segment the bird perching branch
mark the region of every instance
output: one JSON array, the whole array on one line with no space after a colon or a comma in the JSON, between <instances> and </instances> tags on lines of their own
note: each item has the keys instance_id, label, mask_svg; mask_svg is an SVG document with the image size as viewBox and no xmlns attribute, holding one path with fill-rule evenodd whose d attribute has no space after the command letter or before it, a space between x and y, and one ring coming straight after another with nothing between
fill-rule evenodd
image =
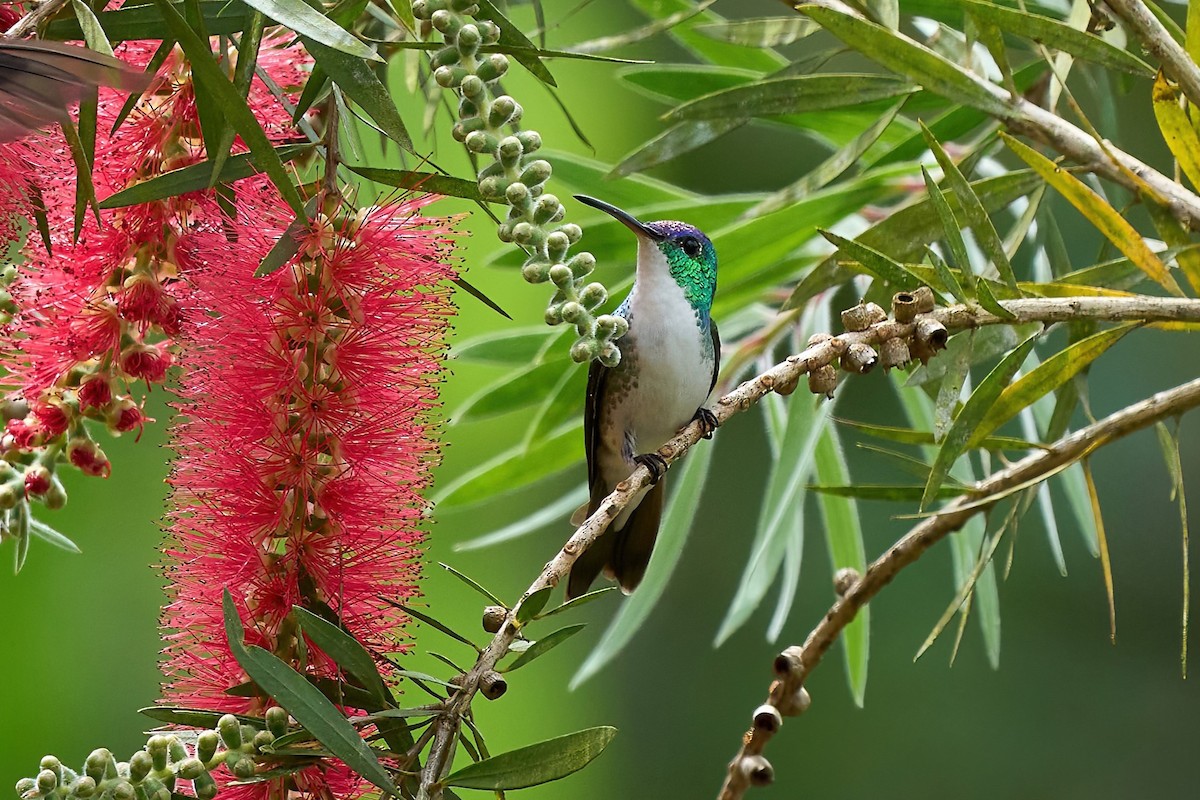
<instances>
[{"instance_id":1,"label":"bird perching branch","mask_svg":"<svg viewBox=\"0 0 1200 800\"><path fill-rule=\"evenodd\" d=\"M765 745L781 727L783 716L803 712L810 702L804 683L845 627L854 619L860 609L904 568L917 560L929 547L963 526L971 516L985 511L1015 490L1036 484L1112 441L1200 405L1200 378L1132 405L1074 433L973 485L971 490L922 521L867 567L866 572L837 587L841 595L801 645L788 647L774 659L775 680L770 687L767 701L754 712L751 729L744 735L740 750L731 762L717 800L739 800L749 786L769 783L774 776L770 764L761 756Z\"/></svg>"},{"instance_id":2,"label":"bird perching branch","mask_svg":"<svg viewBox=\"0 0 1200 800\"><path fill-rule=\"evenodd\" d=\"M8 37L19 38L31 32L44 20L54 15L67 4L67 0L45 0L34 9L26 14L3 33Z\"/></svg>"},{"instance_id":3,"label":"bird perching branch","mask_svg":"<svg viewBox=\"0 0 1200 800\"><path fill-rule=\"evenodd\" d=\"M1055 323L1075 319L1120 321L1200 323L1200 300L1135 296L1108 297L1029 298L999 302L1013 318L1004 318L975 306L957 305L912 314L906 293L899 294L896 316L883 316L860 329L833 336L816 336L809 347L740 385L719 399L712 410L719 424L749 409L771 390L788 395L805 375L812 376L854 352L862 358L856 371L867 372L878 360L873 347L897 340L904 342L913 353L940 349L949 333L988 325L1032 322ZM563 581L578 557L598 539L612 521L651 480L650 471L645 466L634 469L578 528L507 613L490 643L481 651L474 666L463 675L429 730L432 742L419 782L431 800L441 797L441 781L450 766L459 729L475 695L497 685L497 664L510 650L521 631L520 608L530 597ZM703 426L693 422L656 452L669 467L702 438Z\"/></svg>"},{"instance_id":4,"label":"bird perching branch","mask_svg":"<svg viewBox=\"0 0 1200 800\"><path fill-rule=\"evenodd\" d=\"M1200 106L1200 69L1184 49L1177 43L1159 20L1141 0L1106 0L1106 4L1120 19L1125 27L1135 34L1145 47L1163 66L1164 72L1181 86L1184 94L1193 105Z\"/></svg>"}]
</instances>

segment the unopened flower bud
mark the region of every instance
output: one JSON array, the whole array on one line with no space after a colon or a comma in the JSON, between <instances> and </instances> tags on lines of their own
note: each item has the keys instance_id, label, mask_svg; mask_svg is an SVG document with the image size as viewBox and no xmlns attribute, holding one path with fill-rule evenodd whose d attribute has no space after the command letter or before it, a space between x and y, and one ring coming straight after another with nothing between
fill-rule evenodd
<instances>
[{"instance_id":1,"label":"unopened flower bud","mask_svg":"<svg viewBox=\"0 0 1200 800\"><path fill-rule=\"evenodd\" d=\"M541 148L542 144L542 140L540 134L535 130L525 130L514 134L522 146L523 153L527 154L532 153Z\"/></svg>"},{"instance_id":2,"label":"unopened flower bud","mask_svg":"<svg viewBox=\"0 0 1200 800\"><path fill-rule=\"evenodd\" d=\"M135 796L135 790L132 784L126 780L120 780L110 789L112 800L134 800Z\"/></svg>"},{"instance_id":3,"label":"unopened flower bud","mask_svg":"<svg viewBox=\"0 0 1200 800\"><path fill-rule=\"evenodd\" d=\"M139 750L132 755L129 762L129 777L135 783L140 783L150 772L153 766L151 756L144 750Z\"/></svg>"},{"instance_id":4,"label":"unopened flower bud","mask_svg":"<svg viewBox=\"0 0 1200 800\"><path fill-rule=\"evenodd\" d=\"M586 317L587 313L583 306L576 302L571 301L564 304L561 311L562 320L573 325L577 323Z\"/></svg>"},{"instance_id":5,"label":"unopened flower bud","mask_svg":"<svg viewBox=\"0 0 1200 800\"><path fill-rule=\"evenodd\" d=\"M513 227L512 233L514 242L524 245L530 243L533 239L535 234L535 230L534 226L527 222L521 222Z\"/></svg>"},{"instance_id":6,"label":"unopened flower bud","mask_svg":"<svg viewBox=\"0 0 1200 800\"><path fill-rule=\"evenodd\" d=\"M168 736L160 735L150 736L148 741L146 751L151 755L154 771L160 772L166 769L168 761L169 743L170 740Z\"/></svg>"},{"instance_id":7,"label":"unopened flower bud","mask_svg":"<svg viewBox=\"0 0 1200 800\"><path fill-rule=\"evenodd\" d=\"M539 185L546 182L550 177L553 171L550 163L545 160L539 159L526 164L520 176L520 180L526 184L535 185Z\"/></svg>"},{"instance_id":8,"label":"unopened flower bud","mask_svg":"<svg viewBox=\"0 0 1200 800\"><path fill-rule=\"evenodd\" d=\"M559 231L554 231L547 236L547 249L550 259L557 262L563 260L570 246L570 242L566 235Z\"/></svg>"},{"instance_id":9,"label":"unopened flower bud","mask_svg":"<svg viewBox=\"0 0 1200 800\"><path fill-rule=\"evenodd\" d=\"M462 25L461 18L456 14L444 9L433 12L429 19L435 29L444 34L453 35Z\"/></svg>"},{"instance_id":10,"label":"unopened flower bud","mask_svg":"<svg viewBox=\"0 0 1200 800\"><path fill-rule=\"evenodd\" d=\"M574 277L570 268L563 264L556 264L550 268L549 273L550 280L559 288L565 289L572 284Z\"/></svg>"},{"instance_id":11,"label":"unopened flower bud","mask_svg":"<svg viewBox=\"0 0 1200 800\"><path fill-rule=\"evenodd\" d=\"M197 758L206 763L212 760L216 753L220 742L220 736L217 731L211 730L205 730L197 736L196 752Z\"/></svg>"},{"instance_id":12,"label":"unopened flower bud","mask_svg":"<svg viewBox=\"0 0 1200 800\"><path fill-rule=\"evenodd\" d=\"M498 53L492 53L477 66L475 73L480 79L487 83L497 80L507 72L509 65L508 59L504 54Z\"/></svg>"},{"instance_id":13,"label":"unopened flower bud","mask_svg":"<svg viewBox=\"0 0 1200 800\"><path fill-rule=\"evenodd\" d=\"M32 794L37 787L37 781L32 778L22 778L16 784L15 789L18 796L24 800Z\"/></svg>"},{"instance_id":14,"label":"unopened flower bud","mask_svg":"<svg viewBox=\"0 0 1200 800\"><path fill-rule=\"evenodd\" d=\"M237 718L231 714L225 714L218 721L217 730L222 741L228 749L235 750L241 747L242 743L241 726Z\"/></svg>"},{"instance_id":15,"label":"unopened flower bud","mask_svg":"<svg viewBox=\"0 0 1200 800\"><path fill-rule=\"evenodd\" d=\"M57 789L58 783L57 775L52 770L41 770L38 775L36 782L38 793L44 796L53 792Z\"/></svg>"},{"instance_id":16,"label":"unopened flower bud","mask_svg":"<svg viewBox=\"0 0 1200 800\"><path fill-rule=\"evenodd\" d=\"M488 124L493 128L499 128L511 122L520 113L520 107L512 97L507 95L501 95L491 102L488 111ZM514 149L517 156L521 155L520 142L513 137L506 137L501 143L501 155L509 155ZM506 148L505 145L511 140L513 147Z\"/></svg>"},{"instance_id":17,"label":"unopened flower bud","mask_svg":"<svg viewBox=\"0 0 1200 800\"><path fill-rule=\"evenodd\" d=\"M206 771L194 779L193 786L194 793L199 800L213 800L216 796L218 792L217 784L211 774Z\"/></svg>"},{"instance_id":18,"label":"unopened flower bud","mask_svg":"<svg viewBox=\"0 0 1200 800\"><path fill-rule=\"evenodd\" d=\"M455 65L443 65L434 70L433 76L436 83L443 88L453 88L459 86L469 73L465 68Z\"/></svg>"},{"instance_id":19,"label":"unopened flower bud","mask_svg":"<svg viewBox=\"0 0 1200 800\"><path fill-rule=\"evenodd\" d=\"M265 714L265 718L268 729L276 738L286 735L288 724L288 714L283 708L276 706L269 707Z\"/></svg>"},{"instance_id":20,"label":"unopened flower bud","mask_svg":"<svg viewBox=\"0 0 1200 800\"><path fill-rule=\"evenodd\" d=\"M182 760L176 768L178 776L186 780L194 780L208 773L205 767L196 757L189 757Z\"/></svg>"},{"instance_id":21,"label":"unopened flower bud","mask_svg":"<svg viewBox=\"0 0 1200 800\"><path fill-rule=\"evenodd\" d=\"M538 199L534 212L534 218L537 223L544 225L553 221L561 217L564 212L563 206L556 196L547 193Z\"/></svg>"},{"instance_id":22,"label":"unopened flower bud","mask_svg":"<svg viewBox=\"0 0 1200 800\"><path fill-rule=\"evenodd\" d=\"M581 338L574 343L570 349L570 357L577 363L584 363L589 361L595 356L598 349L596 342L592 339L585 339Z\"/></svg>"},{"instance_id":23,"label":"unopened flower bud","mask_svg":"<svg viewBox=\"0 0 1200 800\"><path fill-rule=\"evenodd\" d=\"M592 272L595 268L596 262L594 255L589 252L580 252L575 255L567 262L573 273L576 278L583 278Z\"/></svg>"},{"instance_id":24,"label":"unopened flower bud","mask_svg":"<svg viewBox=\"0 0 1200 800\"><path fill-rule=\"evenodd\" d=\"M456 43L460 53L466 56L472 56L476 53L481 42L481 36L477 27L473 24L468 23L463 25L459 30L456 39Z\"/></svg>"},{"instance_id":25,"label":"unopened flower bud","mask_svg":"<svg viewBox=\"0 0 1200 800\"><path fill-rule=\"evenodd\" d=\"M78 779L71 788L74 795L85 800L91 797L95 794L97 786L95 781L91 777L85 776Z\"/></svg>"},{"instance_id":26,"label":"unopened flower bud","mask_svg":"<svg viewBox=\"0 0 1200 800\"><path fill-rule=\"evenodd\" d=\"M522 276L528 283L541 283L545 281L549 278L550 266L544 262L536 261L525 264L522 268Z\"/></svg>"},{"instance_id":27,"label":"unopened flower bud","mask_svg":"<svg viewBox=\"0 0 1200 800\"><path fill-rule=\"evenodd\" d=\"M561 324L563 320L561 313L562 303L552 303L547 308L544 314L544 320L546 324L552 326ZM575 359L578 361L581 359Z\"/></svg>"},{"instance_id":28,"label":"unopened flower bud","mask_svg":"<svg viewBox=\"0 0 1200 800\"><path fill-rule=\"evenodd\" d=\"M495 152L498 145L498 141L495 136L482 130L476 130L467 135L464 143L468 150L475 153L482 154L490 154Z\"/></svg>"},{"instance_id":29,"label":"unopened flower bud","mask_svg":"<svg viewBox=\"0 0 1200 800\"><path fill-rule=\"evenodd\" d=\"M510 184L505 192L505 197L509 204L515 208L522 206L530 201L530 194L527 186L523 183L518 181Z\"/></svg>"},{"instance_id":30,"label":"unopened flower bud","mask_svg":"<svg viewBox=\"0 0 1200 800\"><path fill-rule=\"evenodd\" d=\"M603 304L607 299L607 293L604 286L599 283L593 282L584 287L580 294L580 301L588 310L592 310Z\"/></svg>"},{"instance_id":31,"label":"unopened flower bud","mask_svg":"<svg viewBox=\"0 0 1200 800\"><path fill-rule=\"evenodd\" d=\"M33 497L40 497L50 490L52 476L50 470L41 465L34 465L27 468L24 475L24 483L26 495Z\"/></svg>"},{"instance_id":32,"label":"unopened flower bud","mask_svg":"<svg viewBox=\"0 0 1200 800\"><path fill-rule=\"evenodd\" d=\"M609 368L614 368L619 365L621 358L621 354L619 349L612 341L605 341L600 348L598 358L603 365Z\"/></svg>"}]
</instances>

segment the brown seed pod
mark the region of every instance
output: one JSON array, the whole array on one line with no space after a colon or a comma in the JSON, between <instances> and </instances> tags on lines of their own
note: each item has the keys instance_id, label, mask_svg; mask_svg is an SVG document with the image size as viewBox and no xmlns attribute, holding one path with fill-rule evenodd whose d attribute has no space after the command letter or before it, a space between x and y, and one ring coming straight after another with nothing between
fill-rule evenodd
<instances>
[{"instance_id":1,"label":"brown seed pod","mask_svg":"<svg viewBox=\"0 0 1200 800\"><path fill-rule=\"evenodd\" d=\"M813 394L824 395L829 398L833 398L833 393L836 388L838 379L837 370L830 364L826 364L808 373L808 387Z\"/></svg>"}]
</instances>

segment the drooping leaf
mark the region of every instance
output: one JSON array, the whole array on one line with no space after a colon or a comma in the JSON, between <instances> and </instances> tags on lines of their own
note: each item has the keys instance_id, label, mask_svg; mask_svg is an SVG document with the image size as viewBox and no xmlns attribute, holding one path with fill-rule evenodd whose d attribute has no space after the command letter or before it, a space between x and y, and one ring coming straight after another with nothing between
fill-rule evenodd
<instances>
[{"instance_id":1,"label":"drooping leaf","mask_svg":"<svg viewBox=\"0 0 1200 800\"><path fill-rule=\"evenodd\" d=\"M1138 323L1127 323L1103 331L1076 342L1053 356L1006 387L978 423L967 442L965 449L973 449L985 437L1018 412L1049 392L1053 391L1077 375L1124 336L1136 327Z\"/></svg>"},{"instance_id":2,"label":"drooping leaf","mask_svg":"<svg viewBox=\"0 0 1200 800\"><path fill-rule=\"evenodd\" d=\"M1131 53L1113 45L1100 36L1074 28L1067 24L1046 16L979 0L955 0L972 16L990 23L1006 33L1027 38L1051 48L1069 53L1077 58L1129 74L1146 77L1153 74L1152 68Z\"/></svg>"},{"instance_id":3,"label":"drooping leaf","mask_svg":"<svg viewBox=\"0 0 1200 800\"><path fill-rule=\"evenodd\" d=\"M605 749L617 732L613 727L596 727L558 737L492 757L466 766L445 778L442 783L448 786L502 791L538 785L563 778L581 769L597 757Z\"/></svg>"},{"instance_id":4,"label":"drooping leaf","mask_svg":"<svg viewBox=\"0 0 1200 800\"><path fill-rule=\"evenodd\" d=\"M1167 427L1165 423L1159 422L1156 426L1156 430L1172 481L1172 499L1178 503L1181 518L1182 604L1181 627L1181 673L1185 680L1187 676L1188 652L1188 638L1190 614L1190 582L1189 529L1186 498L1178 436L1178 421L1174 435Z\"/></svg>"},{"instance_id":5,"label":"drooping leaf","mask_svg":"<svg viewBox=\"0 0 1200 800\"><path fill-rule=\"evenodd\" d=\"M287 203L299 214L304 205L278 155L252 111L214 60L208 44L197 36L178 12L167 0L153 0L166 22L168 30L179 43L189 58L193 76L212 95L226 117L248 146L256 163L267 173Z\"/></svg>"},{"instance_id":6,"label":"drooping leaf","mask_svg":"<svg viewBox=\"0 0 1200 800\"><path fill-rule=\"evenodd\" d=\"M100 209L112 209L151 202L209 188L214 162L207 160L202 162L167 172L145 181L136 183L109 196L100 202ZM235 181L255 174L256 170L252 154L244 153L229 157L217 175L217 182L222 183ZM311 151L313 144L288 144L276 148L280 161L286 163Z\"/></svg>"},{"instance_id":7,"label":"drooping leaf","mask_svg":"<svg viewBox=\"0 0 1200 800\"><path fill-rule=\"evenodd\" d=\"M878 425L838 418L834 418L835 422L873 436L893 441L909 444L932 445L936 443L933 433L913 429ZM1032 441L1012 437L988 436L978 445L989 450L1026 450L1042 448L1045 446Z\"/></svg>"},{"instance_id":8,"label":"drooping leaf","mask_svg":"<svg viewBox=\"0 0 1200 800\"><path fill-rule=\"evenodd\" d=\"M323 72L329 76L353 102L357 104L391 140L408 152L415 152L412 141L391 95L367 61L302 36L303 43Z\"/></svg>"},{"instance_id":9,"label":"drooping leaf","mask_svg":"<svg viewBox=\"0 0 1200 800\"><path fill-rule=\"evenodd\" d=\"M890 286L900 290L912 290L921 286L923 281L903 266L883 253L860 242L844 238L823 229L820 233L844 255L857 261L870 273Z\"/></svg>"},{"instance_id":10,"label":"drooping leaf","mask_svg":"<svg viewBox=\"0 0 1200 800\"><path fill-rule=\"evenodd\" d=\"M537 51L536 45L530 40L489 0L475 0L480 9L472 15L478 19L486 19L496 24L500 31L499 45L512 47L513 57L542 82L553 87L557 86L555 79L540 59L524 51Z\"/></svg>"},{"instance_id":11,"label":"drooping leaf","mask_svg":"<svg viewBox=\"0 0 1200 800\"><path fill-rule=\"evenodd\" d=\"M825 492L819 499L823 520L823 527L834 573L843 568L852 568L860 574L866 574L866 560L862 529L857 507L853 500ZM842 632L841 638L844 649L848 681L856 705L862 707L864 702L869 658L869 607L863 607ZM836 433L832 427L825 426L817 444L814 455L817 478L824 483L848 484L850 480L848 466Z\"/></svg>"},{"instance_id":12,"label":"drooping leaf","mask_svg":"<svg viewBox=\"0 0 1200 800\"><path fill-rule=\"evenodd\" d=\"M417 189L424 192L462 198L483 203L485 199L481 194L475 181L444 175L438 173L366 167L353 165L346 165L349 170L373 182L404 189Z\"/></svg>"},{"instance_id":13,"label":"drooping leaf","mask_svg":"<svg viewBox=\"0 0 1200 800\"><path fill-rule=\"evenodd\" d=\"M307 38L339 52L361 60L382 62L382 58L373 50L329 18L313 8L302 0L242 0L249 6L261 12L274 21Z\"/></svg>"},{"instance_id":14,"label":"drooping leaf","mask_svg":"<svg viewBox=\"0 0 1200 800\"><path fill-rule=\"evenodd\" d=\"M706 119L784 114L806 111L820 111L897 97L915 92L916 88L905 81L880 75L816 74L766 80L711 93L679 106L667 114L665 120L673 122L688 119Z\"/></svg>"},{"instance_id":15,"label":"drooping leaf","mask_svg":"<svg viewBox=\"0 0 1200 800\"><path fill-rule=\"evenodd\" d=\"M926 141L943 171L946 180L960 202L964 218L974 234L978 243L998 271L1002 279L1013 291L1017 290L1015 275L998 234L980 199L976 196L969 182L928 128L922 127ZM965 263L958 265L964 272L969 271L969 266Z\"/></svg>"},{"instance_id":16,"label":"drooping leaf","mask_svg":"<svg viewBox=\"0 0 1200 800\"><path fill-rule=\"evenodd\" d=\"M385 598L385 602L401 610L415 619L431 626L453 639L472 648L478 652L480 648L469 639L455 631L429 614L417 610L412 607Z\"/></svg>"},{"instance_id":17,"label":"drooping leaf","mask_svg":"<svg viewBox=\"0 0 1200 800\"><path fill-rule=\"evenodd\" d=\"M764 17L698 25L695 30L719 40L757 48L787 45L806 37L820 28L813 23L798 16Z\"/></svg>"},{"instance_id":18,"label":"drooping leaf","mask_svg":"<svg viewBox=\"0 0 1200 800\"><path fill-rule=\"evenodd\" d=\"M608 594L617 590L617 586L607 586L600 589L593 590L571 599L552 609L541 614L539 619L545 619L564 612L575 609L581 606L595 601Z\"/></svg>"},{"instance_id":19,"label":"drooping leaf","mask_svg":"<svg viewBox=\"0 0 1200 800\"><path fill-rule=\"evenodd\" d=\"M69 537L37 519L29 517L29 534L34 536L59 549L73 553L82 553L82 551Z\"/></svg>"},{"instance_id":20,"label":"drooping leaf","mask_svg":"<svg viewBox=\"0 0 1200 800\"><path fill-rule=\"evenodd\" d=\"M932 501L935 491L944 481L952 465L967 448L967 444L977 425L984 417L1022 364L1041 334L1036 332L1003 359L981 382L965 403L947 433L934 461L926 488L926 495L922 501L922 509Z\"/></svg>"},{"instance_id":21,"label":"drooping leaf","mask_svg":"<svg viewBox=\"0 0 1200 800\"><path fill-rule=\"evenodd\" d=\"M1116 629L1115 602L1114 585L1111 560L1098 495L1088 460L1084 458L1081 462L1085 482L1092 510L1095 520L1095 529L1098 537L1100 557L1108 605L1110 625L1110 639L1115 645Z\"/></svg>"},{"instance_id":22,"label":"drooping leaf","mask_svg":"<svg viewBox=\"0 0 1200 800\"><path fill-rule=\"evenodd\" d=\"M582 465L582 419L576 424L568 425L540 444L528 449L518 445L503 452L449 482L435 494L432 503L450 506L465 505L481 501L494 495L514 490L576 465Z\"/></svg>"},{"instance_id":23,"label":"drooping leaf","mask_svg":"<svg viewBox=\"0 0 1200 800\"><path fill-rule=\"evenodd\" d=\"M653 551L644 577L636 592L622 603L616 615L594 648L571 679L570 685L573 689L601 671L629 642L657 605L677 564L701 501L714 448L700 445L689 452L678 472L670 477L676 488L668 500L662 519L658 541ZM571 602L582 600L585 595Z\"/></svg>"},{"instance_id":24,"label":"drooping leaf","mask_svg":"<svg viewBox=\"0 0 1200 800\"><path fill-rule=\"evenodd\" d=\"M1168 81L1164 73L1160 69L1155 80L1152 93L1154 113L1163 136L1169 148L1182 169L1194 186L1200 186L1200 138L1180 103L1182 93Z\"/></svg>"},{"instance_id":25,"label":"drooping leaf","mask_svg":"<svg viewBox=\"0 0 1200 800\"><path fill-rule=\"evenodd\" d=\"M119 9L100 12L95 16L111 42L142 39L162 39L164 16L155 5L146 3L125 6ZM250 10L241 3L231 3L226 0L200 0L199 5L209 35L225 35L242 31L250 16ZM59 18L49 22L44 31L45 38L59 40L78 40L83 38L83 32L77 20L72 18ZM182 11L184 0L177 0L171 4Z\"/></svg>"},{"instance_id":26,"label":"drooping leaf","mask_svg":"<svg viewBox=\"0 0 1200 800\"><path fill-rule=\"evenodd\" d=\"M226 589L223 600L225 631L230 649L238 663L252 680L337 757L358 774L385 792L398 796L399 792L374 754L340 710L306 679L277 657L260 647L243 644L244 631L231 595Z\"/></svg>"},{"instance_id":27,"label":"drooping leaf","mask_svg":"<svg viewBox=\"0 0 1200 800\"><path fill-rule=\"evenodd\" d=\"M220 718L229 712L201 709L156 705L139 709L138 713L157 721L169 724L195 728L215 728ZM265 718L234 714L240 723L261 730L266 728Z\"/></svg>"},{"instance_id":28,"label":"drooping leaf","mask_svg":"<svg viewBox=\"0 0 1200 800\"><path fill-rule=\"evenodd\" d=\"M813 5L803 5L797 10L818 22L825 29L854 49L928 90L958 102L977 108L1001 119L1008 119L1014 112L981 80L958 65L898 32L857 16L851 11Z\"/></svg>"},{"instance_id":29,"label":"drooping leaf","mask_svg":"<svg viewBox=\"0 0 1200 800\"><path fill-rule=\"evenodd\" d=\"M494 605L501 606L506 606L496 595L484 587L479 583L465 574L442 562L438 562L438 565L483 596L491 601Z\"/></svg>"},{"instance_id":30,"label":"drooping leaf","mask_svg":"<svg viewBox=\"0 0 1200 800\"><path fill-rule=\"evenodd\" d=\"M1000 136L1013 151L1036 171L1086 217L1114 245L1150 277L1174 295L1183 296L1182 291L1167 269L1132 225L1099 195L1070 173L1061 169L1052 161L1018 140L1002 132Z\"/></svg>"},{"instance_id":31,"label":"drooping leaf","mask_svg":"<svg viewBox=\"0 0 1200 800\"><path fill-rule=\"evenodd\" d=\"M559 645L584 628L585 624L576 624L561 628L537 640L509 664L501 668L500 672L510 672L526 665Z\"/></svg>"},{"instance_id":32,"label":"drooping leaf","mask_svg":"<svg viewBox=\"0 0 1200 800\"><path fill-rule=\"evenodd\" d=\"M537 617L546 606L554 590L553 586L547 586L539 589L521 600L516 607L515 621L520 625L527 624Z\"/></svg>"},{"instance_id":33,"label":"drooping leaf","mask_svg":"<svg viewBox=\"0 0 1200 800\"><path fill-rule=\"evenodd\" d=\"M385 707L393 705L392 699L369 652L352 636L340 627L300 606L293 606L292 612L300 623L303 633L344 671L353 677L372 694L377 702Z\"/></svg>"}]
</instances>

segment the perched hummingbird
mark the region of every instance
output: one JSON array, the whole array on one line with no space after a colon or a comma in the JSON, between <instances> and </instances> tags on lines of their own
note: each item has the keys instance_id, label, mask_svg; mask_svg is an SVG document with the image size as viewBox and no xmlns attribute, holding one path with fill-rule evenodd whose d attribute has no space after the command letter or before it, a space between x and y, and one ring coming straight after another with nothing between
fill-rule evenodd
<instances>
[{"instance_id":1,"label":"perched hummingbird","mask_svg":"<svg viewBox=\"0 0 1200 800\"><path fill-rule=\"evenodd\" d=\"M719 330L709 315L716 289L717 261L714 247L704 232L679 221L644 223L612 205L580 194L576 199L611 215L635 233L638 242L635 284L616 313L629 321L628 331L620 341L622 360L612 369L593 360L588 376L584 428L590 500L571 520L577 524L597 509L601 501L641 464L651 470L652 486L642 491L612 522L609 528L574 564L567 585L567 599L583 594L602 570L629 594L642 579L656 539L663 507L665 462L655 451L693 420L701 419L707 439L718 423L711 411L704 407L717 379L720 351Z\"/></svg>"}]
</instances>

